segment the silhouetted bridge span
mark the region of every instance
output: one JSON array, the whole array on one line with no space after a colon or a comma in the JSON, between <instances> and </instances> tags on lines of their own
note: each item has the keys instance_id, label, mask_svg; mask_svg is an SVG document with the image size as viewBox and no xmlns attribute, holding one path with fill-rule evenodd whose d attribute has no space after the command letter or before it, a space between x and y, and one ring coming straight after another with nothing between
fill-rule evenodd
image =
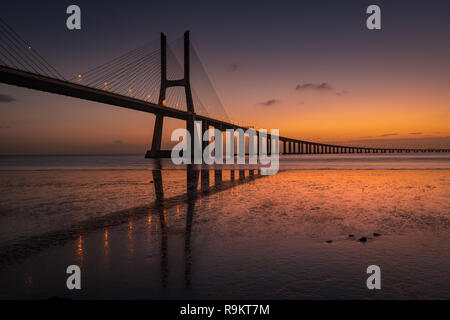
<instances>
[{"instance_id":1,"label":"silhouetted bridge span","mask_svg":"<svg viewBox=\"0 0 450 320\"><path fill-rule=\"evenodd\" d=\"M151 150L147 152L146 157L157 158L170 157L170 150L161 150L163 123L165 117L186 121L186 126L194 140L194 121L202 121L202 133L212 127L222 132L228 129L247 131L248 127L233 123L224 116L220 120L206 111L210 103L204 104L191 86L191 48L188 31L184 36L184 67L181 76L168 72L168 57L174 68L180 69L172 51L168 50L165 34L161 34L160 47L153 51L149 45L139 48L76 77L71 81L66 80L29 45L24 41L8 26L0 19L0 26L3 30L3 44L0 48L0 82L6 84L82 99L153 114L156 116ZM279 136L280 145L272 147L272 136L267 132L266 146L267 153L280 151L284 154L327 154L372 153L450 152L450 149L416 148L380 148L326 144ZM217 110L224 111L214 92L212 105L217 104ZM167 90L174 88L182 89L182 93L168 95ZM206 88L214 90L206 77ZM185 106L185 109L180 109L179 105ZM201 111L196 112L194 105ZM257 128L256 135L260 135Z\"/></svg>"}]
</instances>

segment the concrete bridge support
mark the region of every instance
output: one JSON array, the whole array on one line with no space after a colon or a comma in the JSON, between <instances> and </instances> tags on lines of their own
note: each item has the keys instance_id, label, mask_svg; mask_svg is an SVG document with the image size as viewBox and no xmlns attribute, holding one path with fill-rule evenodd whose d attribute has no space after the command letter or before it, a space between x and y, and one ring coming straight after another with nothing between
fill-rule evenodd
<instances>
[{"instance_id":1,"label":"concrete bridge support","mask_svg":"<svg viewBox=\"0 0 450 320\"><path fill-rule=\"evenodd\" d=\"M186 129L191 133L191 152L193 158L195 153L193 151L194 147L193 143L194 139L194 128L195 114L190 83L190 46L189 33L187 30L184 35L184 75L183 79L167 79L167 57L166 36L161 32L161 48L160 52L161 56L161 73L160 92L158 101L158 105L165 106L166 94L166 90L171 87L184 87L185 91L187 111L189 114L186 123ZM165 158L170 157L171 150L161 150L163 122L163 117L161 114L157 114L155 121L154 131L151 150L147 151L146 158Z\"/></svg>"}]
</instances>

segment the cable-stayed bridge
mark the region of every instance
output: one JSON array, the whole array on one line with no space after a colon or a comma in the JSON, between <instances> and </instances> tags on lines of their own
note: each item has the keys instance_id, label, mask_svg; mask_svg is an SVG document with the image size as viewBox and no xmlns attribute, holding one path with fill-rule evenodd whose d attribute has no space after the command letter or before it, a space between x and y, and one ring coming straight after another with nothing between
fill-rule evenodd
<instances>
[{"instance_id":1,"label":"cable-stayed bridge","mask_svg":"<svg viewBox=\"0 0 450 320\"><path fill-rule=\"evenodd\" d=\"M189 38L189 32L184 33L184 37L167 44L166 36L162 33L160 40L150 42L90 70L75 75L67 80L29 44L14 31L10 26L0 19L0 82L6 84L92 101L154 114L156 117L152 145L146 156L157 158L170 156L170 150L161 150L161 143L164 118L168 117L186 121L186 127L194 138L194 121L202 120L202 132L212 127L221 131L229 129L241 129L245 131L249 128L230 121ZM392 153L415 152L450 152L450 149L420 148L380 148L326 144L279 136L280 146L271 146L272 138L269 132L265 140L267 153L280 151L285 154L330 154L353 153ZM176 55L183 51L182 58Z\"/></svg>"}]
</instances>

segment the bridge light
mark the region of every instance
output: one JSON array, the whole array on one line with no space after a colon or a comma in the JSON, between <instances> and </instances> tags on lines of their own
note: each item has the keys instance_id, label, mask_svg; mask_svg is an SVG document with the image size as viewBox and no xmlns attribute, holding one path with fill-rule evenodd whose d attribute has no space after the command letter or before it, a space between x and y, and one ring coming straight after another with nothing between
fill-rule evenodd
<instances>
[{"instance_id":1,"label":"bridge light","mask_svg":"<svg viewBox=\"0 0 450 320\"><path fill-rule=\"evenodd\" d=\"M28 45L28 49L31 50L32 48L32 46L30 45Z\"/></svg>"},{"instance_id":2,"label":"bridge light","mask_svg":"<svg viewBox=\"0 0 450 320\"><path fill-rule=\"evenodd\" d=\"M166 101L164 100L162 100L162 105L165 106L166 105Z\"/></svg>"},{"instance_id":3,"label":"bridge light","mask_svg":"<svg viewBox=\"0 0 450 320\"><path fill-rule=\"evenodd\" d=\"M128 93L131 93L132 91L132 89L128 89Z\"/></svg>"},{"instance_id":4,"label":"bridge light","mask_svg":"<svg viewBox=\"0 0 450 320\"><path fill-rule=\"evenodd\" d=\"M104 85L107 86L108 84L108 82L104 82Z\"/></svg>"}]
</instances>

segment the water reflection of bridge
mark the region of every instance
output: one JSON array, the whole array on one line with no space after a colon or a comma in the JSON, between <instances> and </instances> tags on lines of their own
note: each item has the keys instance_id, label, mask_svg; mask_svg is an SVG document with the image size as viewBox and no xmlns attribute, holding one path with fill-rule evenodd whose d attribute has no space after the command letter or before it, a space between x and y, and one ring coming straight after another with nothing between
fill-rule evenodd
<instances>
[{"instance_id":1,"label":"water reflection of bridge","mask_svg":"<svg viewBox=\"0 0 450 320\"><path fill-rule=\"evenodd\" d=\"M163 287L167 286L169 269L169 262L168 255L169 249L168 242L170 234L168 222L171 219L166 219L168 210L176 207L183 203L187 204L187 211L183 233L184 237L184 270L186 288L190 287L191 281L192 256L191 249L191 235L197 202L203 197L207 197L252 181L263 176L259 175L258 169L224 170L218 167L214 170L204 169L191 165L186 168L186 179L185 192L175 196L165 196L162 169L156 169L152 171L154 188L156 200L148 205L139 206L111 213L74 224L66 228L19 239L0 246L0 269L14 263L20 262L51 247L57 246L61 247L69 242L73 242L75 246L75 260L82 269L86 260L85 243L88 234L103 232L102 247L110 253L109 242L113 236L112 227L131 226L140 219L147 219L151 216L159 216L161 243L160 253L161 259L161 279ZM229 179L224 179L223 174L226 170L230 172ZM213 175L213 184L209 183ZM131 236L129 240L133 241Z\"/></svg>"},{"instance_id":2,"label":"water reflection of bridge","mask_svg":"<svg viewBox=\"0 0 450 320\"><path fill-rule=\"evenodd\" d=\"M168 239L169 239L166 215L166 209L182 199L187 203L187 210L184 235L184 276L186 289L191 286L192 255L191 242L192 227L195 214L197 200L204 195L211 195L254 180L254 179L262 177L258 169L246 169L230 170L230 180L226 181L223 180L223 169L214 169L214 184L210 186L210 176L211 170L198 168L193 165L189 165L186 170L186 191L185 195L168 198L164 198L164 187L161 170L157 169L152 171L154 185L156 197L155 208L155 213L159 214L161 229L161 278L162 286L166 287L168 283L169 266L168 251Z\"/></svg>"}]
</instances>

